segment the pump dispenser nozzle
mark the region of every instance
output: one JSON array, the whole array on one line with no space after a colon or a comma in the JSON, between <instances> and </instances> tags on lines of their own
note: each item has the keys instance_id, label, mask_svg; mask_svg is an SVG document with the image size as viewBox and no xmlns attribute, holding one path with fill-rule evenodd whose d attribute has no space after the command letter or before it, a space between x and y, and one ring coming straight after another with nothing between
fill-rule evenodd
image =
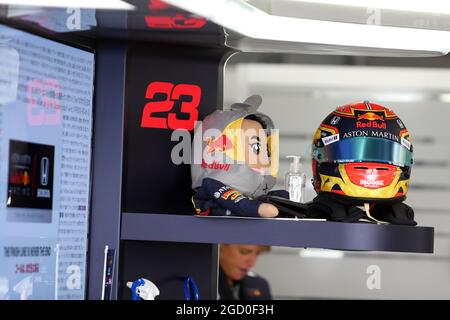
<instances>
[{"instance_id":1,"label":"pump dispenser nozzle","mask_svg":"<svg viewBox=\"0 0 450 320\"><path fill-rule=\"evenodd\" d=\"M289 193L289 197L291 201L303 203L304 202L305 186L306 177L305 173L301 172L301 164L300 162L301 156L293 155L288 155L287 158L293 159L290 165L290 171L286 174L285 181L285 188Z\"/></svg>"},{"instance_id":2,"label":"pump dispenser nozzle","mask_svg":"<svg viewBox=\"0 0 450 320\"><path fill-rule=\"evenodd\" d=\"M290 165L290 172L296 173L300 173L301 169L301 164L300 162L301 156L291 155L289 155L285 157L288 158L292 158L293 160Z\"/></svg>"}]
</instances>

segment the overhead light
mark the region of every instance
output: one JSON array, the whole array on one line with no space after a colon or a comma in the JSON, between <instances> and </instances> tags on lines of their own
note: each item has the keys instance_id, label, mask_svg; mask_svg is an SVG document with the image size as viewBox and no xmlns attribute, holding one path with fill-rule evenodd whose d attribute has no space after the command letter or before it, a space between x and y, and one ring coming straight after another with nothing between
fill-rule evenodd
<instances>
[{"instance_id":1,"label":"overhead light","mask_svg":"<svg viewBox=\"0 0 450 320\"><path fill-rule=\"evenodd\" d=\"M0 0L0 4L11 5L25 6L46 7L71 8L69 7L80 8L104 9L109 10L135 10L134 6L124 1L116 0L63 0L65 1L57 0Z\"/></svg>"},{"instance_id":2,"label":"overhead light","mask_svg":"<svg viewBox=\"0 0 450 320\"><path fill-rule=\"evenodd\" d=\"M351 54L351 48L356 48L360 54L371 55L372 51L393 52L397 51L401 55L432 56L446 55L450 50L450 32L438 30L360 24L274 16L256 8L242 0L164 0L168 3L206 18L213 22L244 36L264 43L268 41L281 43L287 47L291 44L295 45L300 43L310 47L311 51L323 51L327 53L333 53L333 49L340 49L347 54Z\"/></svg>"},{"instance_id":3,"label":"overhead light","mask_svg":"<svg viewBox=\"0 0 450 320\"><path fill-rule=\"evenodd\" d=\"M446 103L450 103L450 93L442 93L440 94L439 94L438 98L440 102Z\"/></svg>"},{"instance_id":4,"label":"overhead light","mask_svg":"<svg viewBox=\"0 0 450 320\"><path fill-rule=\"evenodd\" d=\"M343 251L331 250L323 249L309 248L307 249L301 249L299 253L300 257L305 258L315 258L334 259L339 259L344 257L344 255Z\"/></svg>"},{"instance_id":5,"label":"overhead light","mask_svg":"<svg viewBox=\"0 0 450 320\"><path fill-rule=\"evenodd\" d=\"M372 8L410 12L415 12L437 14L450 14L450 2L447 0L408 0L406 4L404 1L380 0L288 0L290 1L314 3L320 4L335 5L358 7Z\"/></svg>"}]
</instances>

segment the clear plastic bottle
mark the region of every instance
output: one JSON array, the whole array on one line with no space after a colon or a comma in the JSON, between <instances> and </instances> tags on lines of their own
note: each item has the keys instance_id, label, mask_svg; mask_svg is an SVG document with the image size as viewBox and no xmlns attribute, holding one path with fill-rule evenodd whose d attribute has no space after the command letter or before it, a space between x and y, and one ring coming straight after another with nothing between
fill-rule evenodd
<instances>
[{"instance_id":1,"label":"clear plastic bottle","mask_svg":"<svg viewBox=\"0 0 450 320\"><path fill-rule=\"evenodd\" d=\"M301 170L302 166L300 162L301 156L290 155L286 158L293 158L292 162L290 165L290 170L286 173L285 180L285 188L289 193L290 200L301 203L305 203L305 190L306 174Z\"/></svg>"}]
</instances>

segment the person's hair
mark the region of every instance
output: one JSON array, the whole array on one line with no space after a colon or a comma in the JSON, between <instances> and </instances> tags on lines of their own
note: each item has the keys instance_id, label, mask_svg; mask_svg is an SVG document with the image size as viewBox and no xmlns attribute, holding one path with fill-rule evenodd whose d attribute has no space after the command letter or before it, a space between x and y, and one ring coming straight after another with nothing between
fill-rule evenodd
<instances>
[{"instance_id":1,"label":"person's hair","mask_svg":"<svg viewBox=\"0 0 450 320\"><path fill-rule=\"evenodd\" d=\"M261 125L263 129L267 129L267 123L266 123L259 117L256 115L252 114L247 116L243 119L255 121L261 124Z\"/></svg>"}]
</instances>

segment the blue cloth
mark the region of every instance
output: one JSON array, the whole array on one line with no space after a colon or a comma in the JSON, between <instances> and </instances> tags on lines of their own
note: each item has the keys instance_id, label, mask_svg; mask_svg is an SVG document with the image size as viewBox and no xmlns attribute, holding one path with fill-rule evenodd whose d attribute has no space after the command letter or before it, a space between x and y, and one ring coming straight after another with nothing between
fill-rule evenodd
<instances>
[{"instance_id":1,"label":"blue cloth","mask_svg":"<svg viewBox=\"0 0 450 320\"><path fill-rule=\"evenodd\" d=\"M258 209L262 202L258 200L254 200L247 197L238 191L227 185L217 180L209 178L203 179L201 187L197 188L194 197L194 204L198 214L202 215L225 216L227 215L253 217L259 217Z\"/></svg>"},{"instance_id":2,"label":"blue cloth","mask_svg":"<svg viewBox=\"0 0 450 320\"><path fill-rule=\"evenodd\" d=\"M272 300L272 297L270 287L267 281L263 278L257 275L247 275L240 281L234 282L233 287L228 286L227 278L221 267L219 269L219 300Z\"/></svg>"}]
</instances>

